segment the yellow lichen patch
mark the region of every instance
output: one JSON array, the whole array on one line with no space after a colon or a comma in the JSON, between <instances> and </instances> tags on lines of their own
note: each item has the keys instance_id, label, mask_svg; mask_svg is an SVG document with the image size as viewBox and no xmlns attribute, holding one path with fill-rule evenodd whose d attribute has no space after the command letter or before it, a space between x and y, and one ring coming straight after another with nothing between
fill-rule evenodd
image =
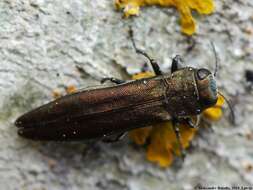
<instances>
[{"instance_id":1,"label":"yellow lichen patch","mask_svg":"<svg viewBox=\"0 0 253 190\"><path fill-rule=\"evenodd\" d=\"M138 129L137 129L130 131L128 135L129 135L130 139L132 139L135 143L139 145L143 145L145 144L147 139L150 135L150 133L152 129L152 127L146 127Z\"/></svg>"},{"instance_id":2,"label":"yellow lichen patch","mask_svg":"<svg viewBox=\"0 0 253 190\"><path fill-rule=\"evenodd\" d=\"M139 15L139 10L140 6L144 6L143 5L141 1L133 0L115 0L114 2L116 9L121 10L119 9L123 9L124 11L124 17L128 17L132 15Z\"/></svg>"},{"instance_id":3,"label":"yellow lichen patch","mask_svg":"<svg viewBox=\"0 0 253 190\"><path fill-rule=\"evenodd\" d=\"M171 122L165 122L165 123L154 125L150 134L150 144L148 145L147 152L147 158L149 161L158 163L161 167L166 167L170 166L173 160L173 153L179 156L181 155L179 144L179 143L177 139ZM194 129L189 128L189 126L182 124L181 124L177 127L179 127L181 138L181 143L183 148L187 148L189 146L189 142L191 141L195 134L196 130Z\"/></svg>"},{"instance_id":4,"label":"yellow lichen patch","mask_svg":"<svg viewBox=\"0 0 253 190\"><path fill-rule=\"evenodd\" d=\"M212 107L207 109L203 112L203 116L208 119L212 121L216 121L220 119L221 118L223 114L222 107L224 103L224 99L223 97L219 95L218 98L216 105Z\"/></svg>"},{"instance_id":5,"label":"yellow lichen patch","mask_svg":"<svg viewBox=\"0 0 253 190\"><path fill-rule=\"evenodd\" d=\"M170 122L166 123L157 125L153 127L150 137L150 144L148 145L147 152L147 158L149 161L158 163L161 167L166 167L170 166L173 160L173 155L172 151L171 151L173 147L172 143L173 141L173 133L171 133L170 124Z\"/></svg>"},{"instance_id":6,"label":"yellow lichen patch","mask_svg":"<svg viewBox=\"0 0 253 190\"><path fill-rule=\"evenodd\" d=\"M169 150L165 148L167 147L162 146L160 146L164 144L155 143L151 144L150 144L147 149L147 158L150 162L154 162L158 164L161 167L168 167L172 164L173 160L173 153Z\"/></svg>"},{"instance_id":7,"label":"yellow lichen patch","mask_svg":"<svg viewBox=\"0 0 253 190\"><path fill-rule=\"evenodd\" d=\"M133 75L132 78L134 80L145 78L146 78L154 76L154 73L149 71L145 72L143 72L136 74Z\"/></svg>"},{"instance_id":8,"label":"yellow lichen patch","mask_svg":"<svg viewBox=\"0 0 253 190\"><path fill-rule=\"evenodd\" d=\"M165 6L170 6L174 7L179 11L182 29L182 32L188 35L192 35L195 31L196 29L196 25L191 13L191 10L196 10L198 13L203 14L209 14L213 12L214 10L214 4L213 0L114 0L116 9L123 9L124 13L124 17L128 17L132 15L139 15L141 5L142 6L154 5Z\"/></svg>"}]
</instances>

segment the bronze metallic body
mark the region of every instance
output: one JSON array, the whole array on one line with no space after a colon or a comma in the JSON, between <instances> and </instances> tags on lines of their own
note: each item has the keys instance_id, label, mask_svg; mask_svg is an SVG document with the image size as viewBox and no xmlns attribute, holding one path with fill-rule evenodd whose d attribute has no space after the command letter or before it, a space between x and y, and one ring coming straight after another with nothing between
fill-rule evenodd
<instances>
[{"instance_id":1,"label":"bronze metallic body","mask_svg":"<svg viewBox=\"0 0 253 190\"><path fill-rule=\"evenodd\" d=\"M188 67L176 71L169 75L165 75L133 81L110 87L91 90L86 90L62 97L25 114L16 120L16 124L19 129L19 134L24 137L33 139L44 140L71 140L99 138L128 131L132 129L142 127L171 119L172 117L183 118L199 114L205 109L216 103L217 97L212 97L212 90L208 89L210 85L210 79L203 80L199 82L196 69Z\"/></svg>"}]
</instances>

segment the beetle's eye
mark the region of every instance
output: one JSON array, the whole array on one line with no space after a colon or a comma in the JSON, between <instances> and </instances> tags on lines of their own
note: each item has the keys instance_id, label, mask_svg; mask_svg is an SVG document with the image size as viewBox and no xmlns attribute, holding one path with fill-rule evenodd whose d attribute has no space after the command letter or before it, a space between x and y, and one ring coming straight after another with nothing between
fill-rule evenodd
<instances>
[{"instance_id":1,"label":"beetle's eye","mask_svg":"<svg viewBox=\"0 0 253 190\"><path fill-rule=\"evenodd\" d=\"M207 76L211 74L211 72L209 70L205 69L199 69L197 72L198 79L202 80L206 78Z\"/></svg>"}]
</instances>

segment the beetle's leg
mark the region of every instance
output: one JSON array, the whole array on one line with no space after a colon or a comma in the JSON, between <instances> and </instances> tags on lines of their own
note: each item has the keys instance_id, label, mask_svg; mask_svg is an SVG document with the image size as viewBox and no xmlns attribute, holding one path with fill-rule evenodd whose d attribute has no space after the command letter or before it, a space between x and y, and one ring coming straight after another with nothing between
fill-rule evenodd
<instances>
[{"instance_id":1,"label":"beetle's leg","mask_svg":"<svg viewBox=\"0 0 253 190\"><path fill-rule=\"evenodd\" d=\"M150 57L148 54L141 50L136 47L135 41L133 35L133 31L131 27L130 26L129 32L130 38L132 42L134 48L137 54L140 54L144 56L148 59L151 64L154 71L156 75L162 75L162 73L159 66L155 60L151 58Z\"/></svg>"},{"instance_id":2,"label":"beetle's leg","mask_svg":"<svg viewBox=\"0 0 253 190\"><path fill-rule=\"evenodd\" d=\"M181 141L181 137L180 132L178 126L178 122L176 118L175 118L171 120L173 121L172 122L173 130L175 133L178 143L181 155L183 159L183 161L186 155L185 150L182 145Z\"/></svg>"},{"instance_id":3,"label":"beetle's leg","mask_svg":"<svg viewBox=\"0 0 253 190\"><path fill-rule=\"evenodd\" d=\"M177 55L172 59L171 72L172 73L178 70L180 66L183 61L180 55Z\"/></svg>"},{"instance_id":4,"label":"beetle's leg","mask_svg":"<svg viewBox=\"0 0 253 190\"><path fill-rule=\"evenodd\" d=\"M102 139L103 142L107 143L111 143L119 141L123 139L127 133L128 132L123 132L125 133L122 133L116 136L109 136Z\"/></svg>"},{"instance_id":5,"label":"beetle's leg","mask_svg":"<svg viewBox=\"0 0 253 190\"><path fill-rule=\"evenodd\" d=\"M111 81L112 83L119 84L125 83L125 81L123 80L111 77L105 77L107 78L103 78L101 81L101 85L102 84L107 81Z\"/></svg>"},{"instance_id":6,"label":"beetle's leg","mask_svg":"<svg viewBox=\"0 0 253 190\"><path fill-rule=\"evenodd\" d=\"M198 114L196 122L193 122L191 118L186 118L185 120L188 125L192 128L197 129L199 128L200 117Z\"/></svg>"}]
</instances>

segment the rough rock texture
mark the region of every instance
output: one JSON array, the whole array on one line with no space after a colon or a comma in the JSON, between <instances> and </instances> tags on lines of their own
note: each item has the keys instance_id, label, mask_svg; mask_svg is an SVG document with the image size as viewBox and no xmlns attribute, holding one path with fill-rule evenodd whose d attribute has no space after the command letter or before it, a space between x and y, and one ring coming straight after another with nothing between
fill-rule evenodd
<instances>
[{"instance_id":1,"label":"rough rock texture","mask_svg":"<svg viewBox=\"0 0 253 190\"><path fill-rule=\"evenodd\" d=\"M0 87L1 106L0 115L0 179L1 189L84 189L95 190L104 189L155 190L174 189L192 189L196 184L218 186L249 185L253 183L253 116L253 102L252 93L245 89L244 69L253 69L253 0L237 0L217 1L217 12L210 16L197 16L198 32L193 38L197 43L191 48L192 40L181 34L178 22L178 14L175 10L155 7L143 8L140 17L126 20L121 19L122 13L114 11L112 0L1 0L0 4ZM220 60L220 67L217 81L221 90L226 96L231 98L235 106L237 126L233 126L228 122L227 111L223 120L214 124L213 131L205 130L193 141L193 148L180 168L177 163L171 168L163 169L145 160L144 149L136 147L126 139L121 142L109 145L98 143L87 152L86 145L82 142L69 143L51 142L35 142L18 137L13 122L21 114L52 99L52 90L57 89L64 91L64 85L75 85L80 88L99 84L99 79L105 76L112 76L120 78L127 78L129 74L140 71L141 67L146 60L135 54L127 35L129 25L133 26L138 46L147 51L151 55L158 60L164 72L169 71L172 56L179 54L184 57L185 64L200 67L214 68L214 58L210 44L210 40L215 44ZM82 68L82 73L78 71L77 67Z\"/></svg>"}]
</instances>

